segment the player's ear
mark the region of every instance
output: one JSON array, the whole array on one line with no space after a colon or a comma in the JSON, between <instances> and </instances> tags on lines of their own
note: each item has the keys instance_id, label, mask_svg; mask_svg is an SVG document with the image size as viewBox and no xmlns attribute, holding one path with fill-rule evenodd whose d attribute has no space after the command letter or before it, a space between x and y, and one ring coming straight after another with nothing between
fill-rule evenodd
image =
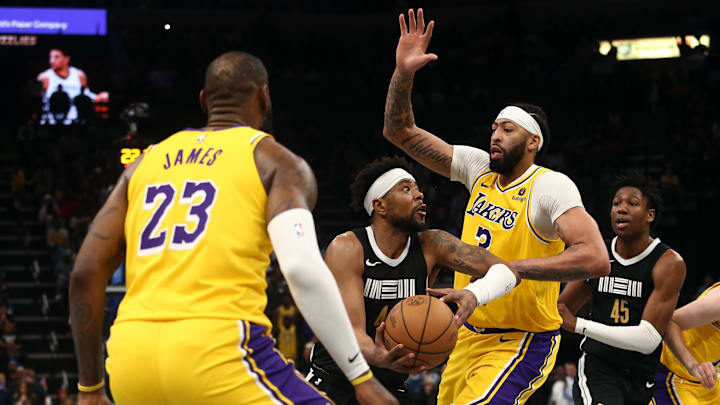
<instances>
[{"instance_id":1,"label":"player's ear","mask_svg":"<svg viewBox=\"0 0 720 405\"><path fill-rule=\"evenodd\" d=\"M269 88L268 84L264 84L260 89L258 93L259 101L262 112L265 113L271 108L271 101L269 92Z\"/></svg>"},{"instance_id":2,"label":"player's ear","mask_svg":"<svg viewBox=\"0 0 720 405\"><path fill-rule=\"evenodd\" d=\"M540 136L535 134L530 134L529 141L527 145L528 149L530 150L534 150L537 152L539 151L538 147L539 149Z\"/></svg>"},{"instance_id":3,"label":"player's ear","mask_svg":"<svg viewBox=\"0 0 720 405\"><path fill-rule=\"evenodd\" d=\"M373 212L378 215L385 215L387 212L387 208L385 204L385 202L383 198L378 198L372 201L374 211Z\"/></svg>"},{"instance_id":4,"label":"player's ear","mask_svg":"<svg viewBox=\"0 0 720 405\"><path fill-rule=\"evenodd\" d=\"M654 222L655 214L655 209L649 209L647 213L647 217L648 223L650 223Z\"/></svg>"},{"instance_id":5,"label":"player's ear","mask_svg":"<svg viewBox=\"0 0 720 405\"><path fill-rule=\"evenodd\" d=\"M207 101L203 89L201 89L199 95L199 100L202 111L206 114L208 113Z\"/></svg>"}]
</instances>

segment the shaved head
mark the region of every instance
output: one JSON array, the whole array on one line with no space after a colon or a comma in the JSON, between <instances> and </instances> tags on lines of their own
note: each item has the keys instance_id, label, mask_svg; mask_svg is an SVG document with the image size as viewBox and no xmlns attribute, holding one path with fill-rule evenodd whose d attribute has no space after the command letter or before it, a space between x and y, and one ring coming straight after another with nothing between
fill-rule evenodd
<instances>
[{"instance_id":1,"label":"shaved head","mask_svg":"<svg viewBox=\"0 0 720 405\"><path fill-rule=\"evenodd\" d=\"M245 52L233 51L222 54L211 62L206 71L204 89L205 96L210 105L218 103L225 104L242 103L256 89L260 88L268 83L268 77L267 72L261 60L254 56Z\"/></svg>"}]
</instances>

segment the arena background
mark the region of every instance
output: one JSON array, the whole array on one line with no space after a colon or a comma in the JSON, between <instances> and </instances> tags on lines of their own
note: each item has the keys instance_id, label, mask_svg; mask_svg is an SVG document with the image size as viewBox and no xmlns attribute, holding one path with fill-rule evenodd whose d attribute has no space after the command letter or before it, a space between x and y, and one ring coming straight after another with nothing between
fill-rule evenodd
<instances>
[{"instance_id":1,"label":"arena background","mask_svg":"<svg viewBox=\"0 0 720 405\"><path fill-rule=\"evenodd\" d=\"M720 147L720 58L715 50L720 28L720 4L715 1L662 2L647 0L619 1L373 1L225 1L211 2L118 0L57 2L9 1L3 7L50 7L107 9L107 36L38 35L32 40L0 33L0 277L0 369L6 380L0 387L0 405L5 395L12 396L23 379L33 386L37 398L47 396L57 403L75 391L76 368L67 318L67 277L87 226L123 168L121 160L185 127L203 127L204 118L197 101L207 63L226 50L243 50L261 57L269 71L275 137L309 161L319 182L319 201L315 214L322 248L339 232L364 223L367 217L350 211L348 186L355 171L376 157L403 154L382 137L382 117L398 34L397 15L411 7L424 7L427 18L437 21L430 49L440 57L416 75L413 103L417 123L452 143L488 147L491 122L507 102L524 101L541 105L549 115L552 140L541 163L567 174L577 183L588 211L594 216L606 237L610 237L608 186L616 174L628 168L637 168L658 181L667 207L656 233L683 256L689 268L679 305L691 301L700 287L717 278L718 183L716 169ZM36 75L47 67L48 50L55 45L71 49L71 64L86 71L92 91L109 91L110 103L97 106L85 125L39 126L40 96ZM463 186L419 168L431 225L458 234L467 194ZM680 57L667 59L618 61L614 50L605 56L599 52L599 41L649 37L681 37ZM270 316L286 292L279 271L269 270ZM577 336L564 334L559 362L577 360ZM709 46L689 46L686 36L699 37L709 35ZM107 315L110 320L122 293L109 294ZM300 349L313 333L302 326L297 338ZM117 272L111 291L122 291L122 271ZM439 283L450 284L452 275L446 273ZM299 353L298 369L307 367ZM532 403L544 403L540 392Z\"/></svg>"}]
</instances>

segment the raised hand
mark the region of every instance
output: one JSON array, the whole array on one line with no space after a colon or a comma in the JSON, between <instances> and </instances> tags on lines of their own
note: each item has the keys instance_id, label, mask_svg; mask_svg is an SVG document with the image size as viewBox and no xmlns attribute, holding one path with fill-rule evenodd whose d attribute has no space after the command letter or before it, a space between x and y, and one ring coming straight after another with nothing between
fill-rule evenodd
<instances>
[{"instance_id":1,"label":"raised hand","mask_svg":"<svg viewBox=\"0 0 720 405\"><path fill-rule=\"evenodd\" d=\"M431 53L427 54L426 51L433 33L434 21L430 21L426 28L424 20L423 10L418 8L417 19L413 9L408 10L409 30L406 24L404 14L399 14L400 36L396 52L396 61L398 72L404 75L411 75L424 66L429 62L438 58L436 54Z\"/></svg>"},{"instance_id":2,"label":"raised hand","mask_svg":"<svg viewBox=\"0 0 720 405\"><path fill-rule=\"evenodd\" d=\"M427 288L426 290L430 295L439 296L441 301L446 302L453 302L458 304L458 308L455 314L455 321L458 328L462 326L466 320L470 317L477 306L477 299L471 291L463 289L458 290L451 288L440 288L442 289Z\"/></svg>"}]
</instances>

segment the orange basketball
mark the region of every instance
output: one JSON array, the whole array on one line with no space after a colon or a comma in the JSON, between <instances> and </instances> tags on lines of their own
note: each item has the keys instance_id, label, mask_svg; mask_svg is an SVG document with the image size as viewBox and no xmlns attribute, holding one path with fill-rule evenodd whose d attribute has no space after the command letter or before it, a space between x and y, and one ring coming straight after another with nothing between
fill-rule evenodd
<instances>
[{"instance_id":1,"label":"orange basketball","mask_svg":"<svg viewBox=\"0 0 720 405\"><path fill-rule=\"evenodd\" d=\"M416 295L405 299L394 306L389 313L385 321L386 325L384 336L386 346L389 350L399 344L403 344L403 351L415 353L416 357L407 365L412 367L422 365L432 368L442 364L449 356L457 341L457 328L454 321L454 314L448 306L437 298L427 295Z\"/></svg>"}]
</instances>

